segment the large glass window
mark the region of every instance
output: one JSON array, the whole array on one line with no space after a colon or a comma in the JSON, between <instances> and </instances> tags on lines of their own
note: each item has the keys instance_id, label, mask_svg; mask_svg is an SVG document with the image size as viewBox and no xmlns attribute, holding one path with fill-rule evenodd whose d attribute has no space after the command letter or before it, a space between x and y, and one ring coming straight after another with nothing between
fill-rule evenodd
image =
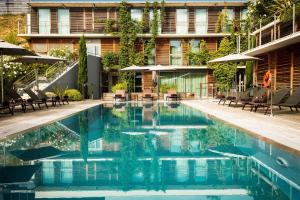
<instances>
[{"instance_id":1,"label":"large glass window","mask_svg":"<svg viewBox=\"0 0 300 200\"><path fill-rule=\"evenodd\" d=\"M69 9L58 9L58 33L61 34L69 34L70 32L70 18Z\"/></svg>"},{"instance_id":2,"label":"large glass window","mask_svg":"<svg viewBox=\"0 0 300 200\"><path fill-rule=\"evenodd\" d=\"M192 39L194 40L190 40L189 43L189 47L191 51L191 52L195 53L199 52L200 48L200 40L198 39ZM189 63L191 65L196 65L196 61L195 63L192 58L190 58Z\"/></svg>"},{"instance_id":3,"label":"large glass window","mask_svg":"<svg viewBox=\"0 0 300 200\"><path fill-rule=\"evenodd\" d=\"M171 65L182 65L182 54L181 41L179 40L171 40L170 43L170 61Z\"/></svg>"},{"instance_id":4,"label":"large glass window","mask_svg":"<svg viewBox=\"0 0 300 200\"><path fill-rule=\"evenodd\" d=\"M227 18L227 24L224 24L224 27L222 27L222 31L225 32L229 32L232 26L233 26L234 14L234 10L232 9L226 9L228 8L222 10L222 11L225 15Z\"/></svg>"},{"instance_id":5,"label":"large glass window","mask_svg":"<svg viewBox=\"0 0 300 200\"><path fill-rule=\"evenodd\" d=\"M155 49L154 47L151 51L150 55L148 55L148 65L155 65L155 58L156 52L155 54Z\"/></svg>"},{"instance_id":6,"label":"large glass window","mask_svg":"<svg viewBox=\"0 0 300 200\"><path fill-rule=\"evenodd\" d=\"M208 21L207 9L196 9L195 12L195 30L197 34L205 34L207 33Z\"/></svg>"},{"instance_id":7,"label":"large glass window","mask_svg":"<svg viewBox=\"0 0 300 200\"><path fill-rule=\"evenodd\" d=\"M38 10L39 26L39 33L42 34L50 34L51 26L51 20L50 13L50 9L40 9Z\"/></svg>"},{"instance_id":8,"label":"large glass window","mask_svg":"<svg viewBox=\"0 0 300 200\"><path fill-rule=\"evenodd\" d=\"M160 14L160 10L158 10L158 19L159 17L158 22L159 20L158 27L158 32L160 35L161 31L161 25ZM153 16L153 11L151 8L149 16L150 22L151 24L151 20L152 21L154 17Z\"/></svg>"},{"instance_id":9,"label":"large glass window","mask_svg":"<svg viewBox=\"0 0 300 200\"><path fill-rule=\"evenodd\" d=\"M87 53L91 55L94 55L99 56L100 54L100 40L94 39L95 40L90 39L92 40L87 40L86 46L87 48Z\"/></svg>"},{"instance_id":10,"label":"large glass window","mask_svg":"<svg viewBox=\"0 0 300 200\"><path fill-rule=\"evenodd\" d=\"M132 19L139 22L142 21L143 11L142 9L131 9L131 19Z\"/></svg>"},{"instance_id":11,"label":"large glass window","mask_svg":"<svg viewBox=\"0 0 300 200\"><path fill-rule=\"evenodd\" d=\"M177 9L176 12L176 33L179 34L187 34L188 32L188 10L186 9Z\"/></svg>"}]
</instances>

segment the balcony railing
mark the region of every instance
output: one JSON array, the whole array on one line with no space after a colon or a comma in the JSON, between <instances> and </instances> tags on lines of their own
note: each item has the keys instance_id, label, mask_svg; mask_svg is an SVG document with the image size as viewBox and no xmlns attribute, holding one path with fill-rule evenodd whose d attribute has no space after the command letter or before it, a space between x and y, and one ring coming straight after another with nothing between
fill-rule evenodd
<instances>
[{"instance_id":1,"label":"balcony railing","mask_svg":"<svg viewBox=\"0 0 300 200\"><path fill-rule=\"evenodd\" d=\"M249 40L250 44L249 45L251 49L263 45L276 41L282 38L289 37L300 31L300 18L299 14L297 17L295 10L295 6L293 6L293 11L289 19L284 21L279 19L279 18L276 13L274 16L264 18L260 20L260 21L253 25L254 29L254 30L249 37L252 38Z\"/></svg>"},{"instance_id":2,"label":"balcony railing","mask_svg":"<svg viewBox=\"0 0 300 200\"><path fill-rule=\"evenodd\" d=\"M22 25L18 22L18 34L29 34L27 35L34 34L74 34L83 33L100 34L104 34L104 28L105 24L96 24L85 27L82 25L76 24L72 24L65 22L52 25L48 20L47 22L41 22L37 25L30 24ZM193 34L203 35L210 34L225 34L230 32L231 25L224 27L218 32L215 31L215 24L210 24L206 22L195 22L195 24L191 24L187 22L186 23L180 22L175 23L177 24L171 23L166 23L162 24L158 31L159 34L180 34L184 35ZM144 34L150 33L150 30Z\"/></svg>"}]
</instances>

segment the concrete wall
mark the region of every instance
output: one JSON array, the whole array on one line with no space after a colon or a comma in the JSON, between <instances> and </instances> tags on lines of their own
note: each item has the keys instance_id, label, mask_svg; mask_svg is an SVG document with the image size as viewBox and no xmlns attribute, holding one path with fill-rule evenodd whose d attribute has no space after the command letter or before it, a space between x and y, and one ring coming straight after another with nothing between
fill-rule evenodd
<instances>
[{"instance_id":1,"label":"concrete wall","mask_svg":"<svg viewBox=\"0 0 300 200\"><path fill-rule=\"evenodd\" d=\"M87 62L88 64L88 94L89 98L94 99L100 99L101 95L100 91L100 87L101 63L101 58L97 56L89 55L88 56Z\"/></svg>"},{"instance_id":2,"label":"concrete wall","mask_svg":"<svg viewBox=\"0 0 300 200\"><path fill-rule=\"evenodd\" d=\"M78 68L78 64L76 64L76 65L54 82L47 88L43 91L52 91L52 88L55 87L63 87L63 88L67 87L69 89L77 89L77 84Z\"/></svg>"}]
</instances>

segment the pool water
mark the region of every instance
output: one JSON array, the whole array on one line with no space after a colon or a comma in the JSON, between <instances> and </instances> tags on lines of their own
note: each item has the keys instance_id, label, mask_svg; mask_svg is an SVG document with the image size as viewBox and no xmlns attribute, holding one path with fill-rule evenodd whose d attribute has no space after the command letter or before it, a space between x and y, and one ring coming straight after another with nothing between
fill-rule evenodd
<instances>
[{"instance_id":1,"label":"pool water","mask_svg":"<svg viewBox=\"0 0 300 200\"><path fill-rule=\"evenodd\" d=\"M287 152L278 145L269 143L222 122L212 118L203 113L184 105L173 103L168 103L156 103L134 104L100 105L86 110L67 118L13 137L0 141L0 163L2 171L0 175L0 192L5 199L64 199L68 198L87 199L188 199L253 199L266 200L270 199L283 200L287 199L296 200L300 199L300 160L298 156ZM17 166L8 168L5 172L8 176L3 175L4 166Z\"/></svg>"}]
</instances>

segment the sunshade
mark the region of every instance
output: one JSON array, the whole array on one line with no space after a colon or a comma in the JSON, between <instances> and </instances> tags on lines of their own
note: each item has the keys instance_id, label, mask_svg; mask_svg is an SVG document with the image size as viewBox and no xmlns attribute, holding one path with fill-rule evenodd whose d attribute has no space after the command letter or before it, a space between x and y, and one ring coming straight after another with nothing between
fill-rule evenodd
<instances>
[{"instance_id":1,"label":"sunshade","mask_svg":"<svg viewBox=\"0 0 300 200\"><path fill-rule=\"evenodd\" d=\"M166 66L158 65L154 65L152 66L148 66L148 69L151 71L162 71L175 70L175 67L173 66Z\"/></svg>"},{"instance_id":2,"label":"sunshade","mask_svg":"<svg viewBox=\"0 0 300 200\"><path fill-rule=\"evenodd\" d=\"M22 160L25 161L37 160L39 159L52 157L57 156L62 154L63 152L53 147L49 146L45 147L43 147L34 149L20 150L11 151L10 153Z\"/></svg>"},{"instance_id":3,"label":"sunshade","mask_svg":"<svg viewBox=\"0 0 300 200\"><path fill-rule=\"evenodd\" d=\"M3 55L35 55L35 54L29 51L22 47L12 44L6 42L2 40L0 40L0 49L1 63L0 67L1 85L1 100L3 104L4 99L4 95L3 70L3 64L4 66L3 59Z\"/></svg>"},{"instance_id":4,"label":"sunshade","mask_svg":"<svg viewBox=\"0 0 300 200\"><path fill-rule=\"evenodd\" d=\"M12 62L26 63L31 64L37 63L44 64L53 64L60 61L65 61L65 59L51 56L43 55L38 55L36 56L26 56L20 57L11 61Z\"/></svg>"},{"instance_id":5,"label":"sunshade","mask_svg":"<svg viewBox=\"0 0 300 200\"><path fill-rule=\"evenodd\" d=\"M26 165L22 166L12 166L0 167L0 185L3 184L13 184L24 183L30 181L30 180L35 173L40 167L42 165Z\"/></svg>"},{"instance_id":6,"label":"sunshade","mask_svg":"<svg viewBox=\"0 0 300 200\"><path fill-rule=\"evenodd\" d=\"M216 63L233 62L250 61L257 60L261 60L260 58L256 58L256 57L249 56L242 54L236 53L238 54L232 54L219 58L217 58L208 62L209 63Z\"/></svg>"},{"instance_id":7,"label":"sunshade","mask_svg":"<svg viewBox=\"0 0 300 200\"><path fill-rule=\"evenodd\" d=\"M146 70L150 67L140 66L133 65L122 69L120 70L122 71L139 71Z\"/></svg>"}]
</instances>

